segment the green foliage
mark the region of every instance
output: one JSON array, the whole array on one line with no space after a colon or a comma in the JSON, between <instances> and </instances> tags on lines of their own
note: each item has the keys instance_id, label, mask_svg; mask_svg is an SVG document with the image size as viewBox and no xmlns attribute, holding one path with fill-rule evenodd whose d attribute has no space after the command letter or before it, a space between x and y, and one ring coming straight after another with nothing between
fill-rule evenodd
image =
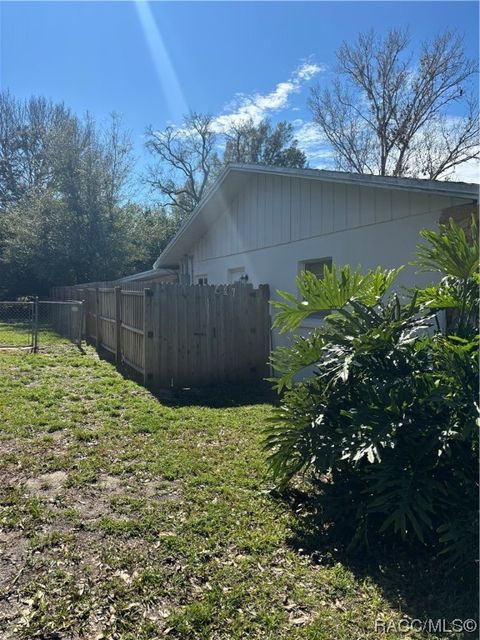
<instances>
[{"instance_id":1,"label":"green foliage","mask_svg":"<svg viewBox=\"0 0 480 640\"><path fill-rule=\"evenodd\" d=\"M444 229L444 233L440 234L427 230L421 232L422 237L427 240L428 245L420 244L417 247L418 260L413 263L425 270L441 273L444 277L438 285L426 288L419 292L419 300L427 307L431 309L448 309L454 312L449 314L449 329L455 334L462 336L471 336L475 334L478 320L479 258L478 228L476 220L472 215L469 238L467 238L464 230L451 219Z\"/></svg>"},{"instance_id":2,"label":"green foliage","mask_svg":"<svg viewBox=\"0 0 480 640\"><path fill-rule=\"evenodd\" d=\"M384 270L378 267L363 274L359 266L354 270L348 265L344 266L339 270L334 264L330 270L326 265L324 272L324 277L320 280L313 274L307 271L302 272L295 280L300 294L299 298L288 292L282 291L277 292L285 301L272 301L272 305L278 310L274 323L274 327L279 327L281 331L294 330L301 324L303 320L312 314L321 311L340 310L353 300L373 305L381 298L392 284L401 269L391 270Z\"/></svg>"},{"instance_id":3,"label":"green foliage","mask_svg":"<svg viewBox=\"0 0 480 640\"><path fill-rule=\"evenodd\" d=\"M280 121L273 128L269 119L264 119L256 125L251 118L231 127L225 134L225 146L223 158L224 165L230 162L258 164L270 166L278 166L298 168L303 168L307 163L307 158L304 152L298 148L298 142L294 137L293 125L285 121Z\"/></svg>"},{"instance_id":4,"label":"green foliage","mask_svg":"<svg viewBox=\"0 0 480 640\"><path fill-rule=\"evenodd\" d=\"M128 251L124 258L123 268L130 273L135 273L151 269L153 264L168 243L173 238L182 221L177 217L168 213L163 207L156 208L141 206L137 204L130 204L123 207L123 215L125 223L125 235L129 243Z\"/></svg>"},{"instance_id":5,"label":"green foliage","mask_svg":"<svg viewBox=\"0 0 480 640\"><path fill-rule=\"evenodd\" d=\"M178 227L178 220L161 209L149 209L129 202L132 169L131 144L127 135L123 133L118 118L113 115L109 128L99 127L90 117L78 118L61 104L54 104L37 97L22 103L5 92L0 94L0 144L2 148L2 161L0 165L0 297L10 298L27 294L47 295L51 286L98 280L109 280L141 270L149 269Z\"/></svg>"},{"instance_id":6,"label":"green foliage","mask_svg":"<svg viewBox=\"0 0 480 640\"><path fill-rule=\"evenodd\" d=\"M426 240L428 244L417 244L417 260L413 263L428 271L437 271L446 276L451 276L460 280L468 279L478 273L479 250L477 222L472 215L470 239L467 239L464 229L451 219L444 227L443 233L439 233L426 229L421 231L420 235Z\"/></svg>"},{"instance_id":7,"label":"green foliage","mask_svg":"<svg viewBox=\"0 0 480 640\"><path fill-rule=\"evenodd\" d=\"M297 473L309 471L314 477L328 479L323 485L325 516L340 524L351 548L368 544L371 539L398 537L434 547L451 565L472 567L476 545L477 489L478 365L479 341L475 331L473 309L478 307L478 288L472 287L478 268L478 246L468 247L463 233L453 221L445 230L446 237L430 231L422 234L429 244L418 251L420 266L441 269L445 276L439 284L416 292L403 304L396 294L385 295L396 273L377 270L362 276L359 270L331 269L324 283L309 274L299 280L301 298L285 297L289 303L277 303L281 316L276 326L294 329L307 314L302 309L336 308L309 337L295 337L291 347L279 349L271 359L278 376L273 382L278 391L288 388L264 436L271 469L279 485L285 487ZM459 310L446 336L436 329L436 312L445 300L445 307ZM313 367L313 377L295 381L295 377L304 367ZM328 509L328 496L335 495L335 510Z\"/></svg>"}]
</instances>

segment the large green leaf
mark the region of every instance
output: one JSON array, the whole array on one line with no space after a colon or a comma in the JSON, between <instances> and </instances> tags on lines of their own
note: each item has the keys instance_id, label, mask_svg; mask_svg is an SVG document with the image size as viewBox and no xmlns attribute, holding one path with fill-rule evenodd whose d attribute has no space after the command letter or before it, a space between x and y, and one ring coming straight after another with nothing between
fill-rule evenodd
<instances>
[{"instance_id":1,"label":"large green leaf","mask_svg":"<svg viewBox=\"0 0 480 640\"><path fill-rule=\"evenodd\" d=\"M417 244L417 260L411 264L421 267L421 271L434 271L442 273L447 276L452 276L462 280L472 277L479 270L479 254L478 231L476 220L472 215L470 239L467 239L465 232L452 218L441 232L424 229L420 234L427 242L427 244Z\"/></svg>"},{"instance_id":2,"label":"large green leaf","mask_svg":"<svg viewBox=\"0 0 480 640\"><path fill-rule=\"evenodd\" d=\"M327 269L323 281L307 273L298 278L298 296L286 292L274 305L278 311L276 326L283 330L295 330L312 312L325 311L324 323L307 336L293 336L291 345L277 350L272 357L277 389L284 390L282 408L276 411L264 437L275 482L284 486L296 475L310 471L311 479L322 479L319 513L326 514L330 504L328 527L340 527L349 549L376 539L385 542L398 537L432 546L435 553L442 549L446 558L464 568L472 565L474 528L467 524L477 518L478 396L479 377L478 364L479 339L475 337L478 314L478 246L469 244L463 231L452 222L442 234L423 232L430 245L419 250L419 266L445 274L440 283L412 291L407 302L395 294L384 296L397 273L380 269L365 273L348 267ZM443 335L437 313L448 308L448 333ZM301 381L294 375L313 365L314 375Z\"/></svg>"},{"instance_id":3,"label":"large green leaf","mask_svg":"<svg viewBox=\"0 0 480 640\"><path fill-rule=\"evenodd\" d=\"M354 271L348 264L339 269L334 264L331 269L325 267L324 276L321 280L308 271L302 273L296 280L299 295L295 296L291 293L283 291L278 292L282 299L270 303L278 310L273 325L282 331L295 330L307 318L313 314L320 312L328 312L341 309L354 300L373 306L383 297L402 268L387 270L378 267L363 274L359 266Z\"/></svg>"}]
</instances>

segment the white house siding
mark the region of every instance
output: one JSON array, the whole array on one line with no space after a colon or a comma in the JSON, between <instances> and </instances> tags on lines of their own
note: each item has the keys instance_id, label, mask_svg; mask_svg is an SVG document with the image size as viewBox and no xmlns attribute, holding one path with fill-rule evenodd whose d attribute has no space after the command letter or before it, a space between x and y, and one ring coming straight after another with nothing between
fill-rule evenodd
<instances>
[{"instance_id":1,"label":"white house siding","mask_svg":"<svg viewBox=\"0 0 480 640\"><path fill-rule=\"evenodd\" d=\"M207 276L209 284L227 283L229 270L244 267L250 282L255 285L269 283L273 298L279 289L295 292L295 278L303 261L331 257L337 265L349 264L367 269L379 265L390 268L408 264L414 257L415 246L419 239L419 231L424 228L437 228L441 210L469 200L407 191L366 187L306 179L261 175L253 175L248 184L226 207L224 212L205 234L192 248L194 276ZM399 277L399 284L427 283L432 280L431 274L415 274L415 268L408 266ZM274 342L280 343L277 335Z\"/></svg>"},{"instance_id":2,"label":"white house siding","mask_svg":"<svg viewBox=\"0 0 480 640\"><path fill-rule=\"evenodd\" d=\"M299 240L407 217L440 210L469 200L454 199L449 197L384 188L375 188L297 178L254 174L244 189L230 202L226 204L225 212L214 225L197 243L194 250L195 259L199 261Z\"/></svg>"}]
</instances>

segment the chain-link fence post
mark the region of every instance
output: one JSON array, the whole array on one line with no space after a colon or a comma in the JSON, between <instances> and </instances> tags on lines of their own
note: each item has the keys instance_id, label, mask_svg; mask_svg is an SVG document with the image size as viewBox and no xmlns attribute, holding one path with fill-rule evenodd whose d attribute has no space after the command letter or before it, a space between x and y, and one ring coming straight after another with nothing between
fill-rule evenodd
<instances>
[{"instance_id":1,"label":"chain-link fence post","mask_svg":"<svg viewBox=\"0 0 480 640\"><path fill-rule=\"evenodd\" d=\"M35 296L34 301L33 325L33 352L37 354L38 348L38 305L39 301L38 296Z\"/></svg>"}]
</instances>

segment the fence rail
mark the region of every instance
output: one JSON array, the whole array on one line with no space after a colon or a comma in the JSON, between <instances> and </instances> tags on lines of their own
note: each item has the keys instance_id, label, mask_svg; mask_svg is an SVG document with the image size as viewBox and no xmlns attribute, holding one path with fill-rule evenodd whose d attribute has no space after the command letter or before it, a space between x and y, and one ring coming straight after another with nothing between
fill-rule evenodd
<instances>
[{"instance_id":1,"label":"fence rail","mask_svg":"<svg viewBox=\"0 0 480 640\"><path fill-rule=\"evenodd\" d=\"M84 335L99 349L106 349L114 355L118 364L123 364L141 374L146 385L153 388L200 386L222 381L234 381L264 378L268 373L267 361L270 349L269 287L262 284L257 290L248 284L209 286L156 283L142 290L128 290L117 287L93 287L89 286L59 287L52 290L52 296L62 300L75 299L84 301Z\"/></svg>"}]
</instances>

